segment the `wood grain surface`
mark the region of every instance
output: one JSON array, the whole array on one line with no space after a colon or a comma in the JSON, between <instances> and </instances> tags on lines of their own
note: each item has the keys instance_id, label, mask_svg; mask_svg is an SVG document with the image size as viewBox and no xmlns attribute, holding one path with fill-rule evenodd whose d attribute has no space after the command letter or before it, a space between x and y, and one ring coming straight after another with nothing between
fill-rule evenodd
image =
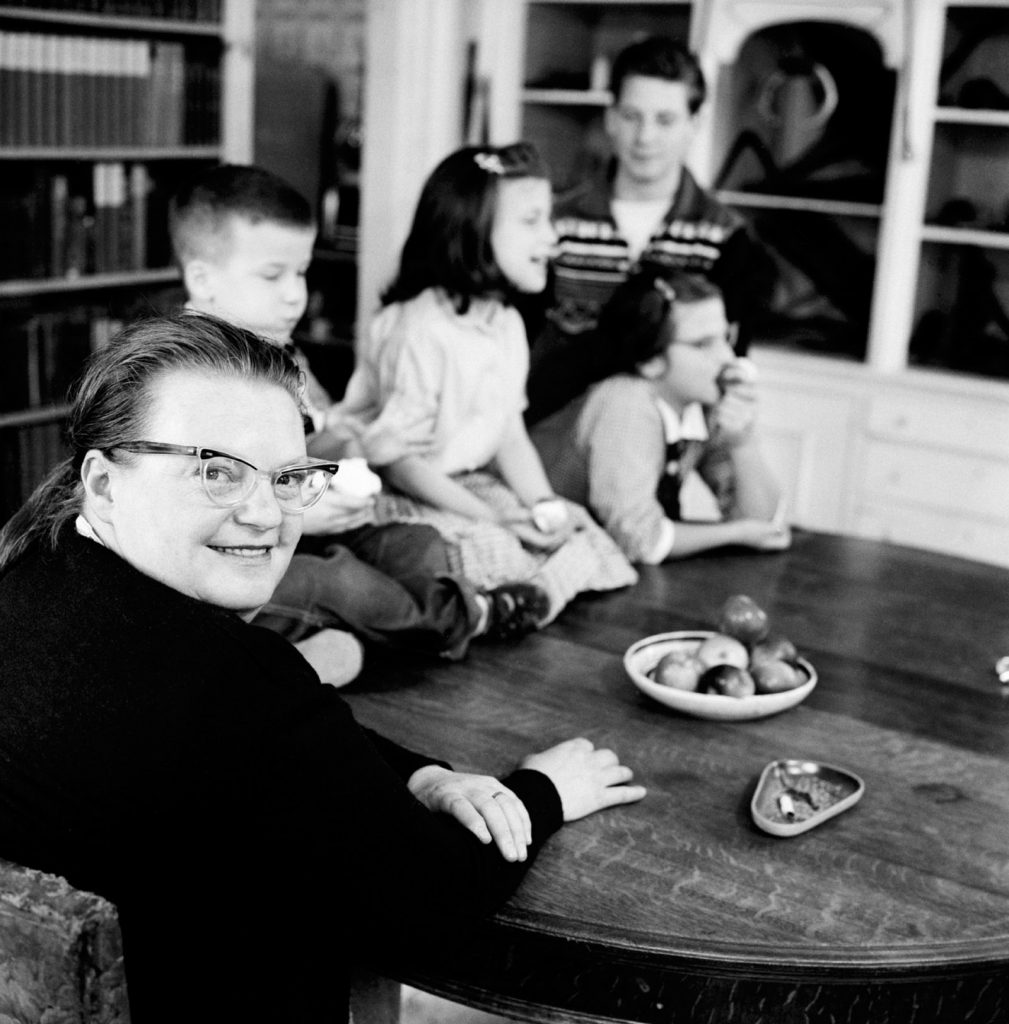
<instances>
[{"instance_id":1,"label":"wood grain surface","mask_svg":"<svg viewBox=\"0 0 1009 1024\"><path fill-rule=\"evenodd\" d=\"M462 1002L529 1020L711 1021L780 1024L821 1021L1009 1021L1009 704L993 672L996 659L1009 651L1009 571L876 542L798 532L790 552L772 555L724 552L643 571L640 583L627 591L579 599L549 628L513 646L475 645L461 665L374 658L346 695L361 721L410 746L446 757L457 767L504 774L526 753L576 734L616 749L650 791L644 802L572 823L551 839L519 891L478 936L414 964L389 966L403 980ZM804 704L771 718L727 724L688 718L654 703L631 684L621 664L624 650L642 636L678 629L714 628L721 603L733 593L747 593L768 611L773 631L789 637L818 670L819 683ZM811 759L850 769L865 780L866 793L858 805L799 837L780 838L762 833L750 819L749 802L762 768L777 758Z\"/></svg>"}]
</instances>

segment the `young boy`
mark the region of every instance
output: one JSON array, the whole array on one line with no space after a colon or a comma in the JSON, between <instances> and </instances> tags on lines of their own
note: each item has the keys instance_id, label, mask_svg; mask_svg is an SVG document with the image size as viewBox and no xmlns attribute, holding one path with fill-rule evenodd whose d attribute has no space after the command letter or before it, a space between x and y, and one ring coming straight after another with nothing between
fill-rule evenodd
<instances>
[{"instance_id":1,"label":"young boy","mask_svg":"<svg viewBox=\"0 0 1009 1024\"><path fill-rule=\"evenodd\" d=\"M529 583L515 582L481 593L468 580L451 572L447 545L433 528L420 524L373 524L373 496L337 476L322 500L304 514L303 539L273 598L254 620L294 641L324 679L338 686L353 679L360 667L360 647L348 649L346 631L366 641L460 659L475 636L512 640L536 628L547 609L546 593ZM313 255L316 228L309 202L283 180L258 166L223 165L197 177L175 195L170 208L170 230L176 257L182 270L189 308L235 322L290 350L305 372L305 404L313 425L308 438L308 452L335 459L347 453L322 429L331 400L290 338L307 305L306 273Z\"/></svg>"},{"instance_id":2,"label":"young boy","mask_svg":"<svg viewBox=\"0 0 1009 1024\"><path fill-rule=\"evenodd\" d=\"M609 373L583 396L532 429L532 435L556 493L588 506L632 561L655 564L725 545L739 545L762 550L781 550L790 544L790 532L781 520L781 493L761 454L756 419L756 371L749 359L737 359L729 342L729 327L718 287L700 275L681 273L666 277L643 271L620 286L601 312L598 329L610 355ZM713 493L721 514L721 521L691 522L681 514L681 494L695 469Z\"/></svg>"}]
</instances>

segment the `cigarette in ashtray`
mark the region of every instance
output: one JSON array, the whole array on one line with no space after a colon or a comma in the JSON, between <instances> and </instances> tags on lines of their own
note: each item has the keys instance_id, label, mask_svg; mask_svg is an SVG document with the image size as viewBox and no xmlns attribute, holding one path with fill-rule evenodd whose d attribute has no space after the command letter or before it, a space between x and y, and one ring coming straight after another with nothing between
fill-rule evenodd
<instances>
[{"instance_id":1,"label":"cigarette in ashtray","mask_svg":"<svg viewBox=\"0 0 1009 1024\"><path fill-rule=\"evenodd\" d=\"M778 804L781 814L789 821L793 821L796 816L794 801L788 793L781 793L778 798Z\"/></svg>"},{"instance_id":2,"label":"cigarette in ashtray","mask_svg":"<svg viewBox=\"0 0 1009 1024\"><path fill-rule=\"evenodd\" d=\"M349 497L366 498L374 496L380 492L382 485L380 477L369 468L365 459L358 457L351 457L338 460L339 469L333 480L332 486L340 493Z\"/></svg>"}]
</instances>

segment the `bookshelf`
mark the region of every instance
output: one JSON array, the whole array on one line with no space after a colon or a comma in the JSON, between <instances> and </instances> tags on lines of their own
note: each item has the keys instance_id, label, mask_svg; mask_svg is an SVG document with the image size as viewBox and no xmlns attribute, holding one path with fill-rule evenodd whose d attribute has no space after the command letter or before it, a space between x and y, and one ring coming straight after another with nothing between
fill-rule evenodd
<instances>
[{"instance_id":1,"label":"bookshelf","mask_svg":"<svg viewBox=\"0 0 1009 1024\"><path fill-rule=\"evenodd\" d=\"M182 298L178 273L172 265L167 228L167 201L182 180L202 167L223 161L250 162L252 151L252 51L254 4L241 0L51 0L45 4L0 3L0 212L8 242L0 254L0 524L64 454L61 438L68 389L89 353L104 345L124 322L143 314L174 307Z\"/></svg>"}]
</instances>

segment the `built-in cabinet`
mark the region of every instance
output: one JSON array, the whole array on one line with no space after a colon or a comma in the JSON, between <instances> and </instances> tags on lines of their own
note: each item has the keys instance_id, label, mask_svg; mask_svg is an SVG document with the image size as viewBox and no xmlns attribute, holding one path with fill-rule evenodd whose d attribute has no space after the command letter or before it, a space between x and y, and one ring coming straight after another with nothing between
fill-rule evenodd
<instances>
[{"instance_id":1,"label":"built-in cabinet","mask_svg":"<svg viewBox=\"0 0 1009 1024\"><path fill-rule=\"evenodd\" d=\"M1009 1L970 5L952 0L866 0L856 6L816 0L698 0L694 3L603 3L527 0L518 132L543 147L563 189L577 173L608 158L597 114L609 99L603 83L614 49L643 32L661 31L686 39L699 54L709 80L710 98L691 164L698 178L746 216L788 270L778 279L778 303L795 308L794 318L766 319L753 353L762 370L764 431L768 456L787 489L793 523L933 548L1009 566L1009 319L1009 126ZM840 135L825 139L821 127L832 114L856 118Z\"/></svg>"},{"instance_id":2,"label":"built-in cabinet","mask_svg":"<svg viewBox=\"0 0 1009 1024\"><path fill-rule=\"evenodd\" d=\"M61 0L40 5L0 4L0 201L5 237L0 268L0 523L62 456L61 430L68 388L89 353L105 344L121 323L137 315L178 304L182 296L167 233L167 198L186 176L222 160L249 162L252 150L252 33L254 5L243 0Z\"/></svg>"}]
</instances>

